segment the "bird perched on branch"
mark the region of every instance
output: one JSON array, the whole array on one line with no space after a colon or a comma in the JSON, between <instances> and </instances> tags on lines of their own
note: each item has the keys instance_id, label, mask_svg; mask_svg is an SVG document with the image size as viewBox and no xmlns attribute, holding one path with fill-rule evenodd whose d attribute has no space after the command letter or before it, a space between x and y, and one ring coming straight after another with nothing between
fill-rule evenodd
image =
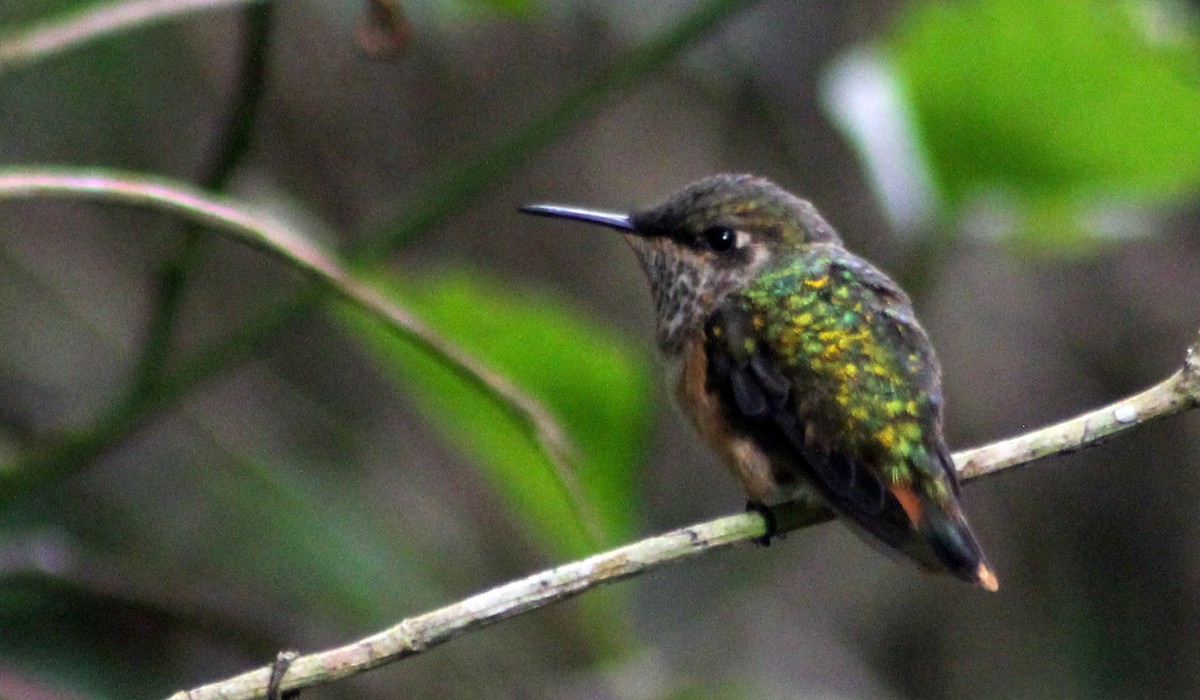
<instances>
[{"instance_id":1,"label":"bird perched on branch","mask_svg":"<svg viewBox=\"0 0 1200 700\"><path fill-rule=\"evenodd\" d=\"M685 414L737 476L754 506L762 509L813 494L861 533L933 570L943 571L994 592L999 585L962 511L953 462L943 436L940 370L928 337L916 320L908 296L884 273L847 250L836 232L809 203L766 180L748 175L716 175L693 183L655 207L624 215L550 204L525 206L523 212L596 224L621 232L637 255L649 281L657 316L657 344L670 365L670 379Z\"/></svg>"}]
</instances>

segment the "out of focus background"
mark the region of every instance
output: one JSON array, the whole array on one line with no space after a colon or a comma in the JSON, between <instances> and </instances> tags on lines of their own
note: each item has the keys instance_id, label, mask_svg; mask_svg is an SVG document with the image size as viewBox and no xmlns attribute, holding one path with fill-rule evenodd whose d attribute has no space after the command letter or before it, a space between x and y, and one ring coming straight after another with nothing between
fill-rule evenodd
<instances>
[{"instance_id":1,"label":"out of focus background","mask_svg":"<svg viewBox=\"0 0 1200 700\"><path fill-rule=\"evenodd\" d=\"M0 13L0 175L53 164L150 175L229 196L232 206L282 221L546 405L574 445L575 499L509 412L384 325L318 291L284 261L163 213L67 198L0 200L0 696L48 699L155 697L265 664L279 650L328 648L533 571L684 524L741 510L744 496L672 408L655 362L649 297L633 256L613 234L517 215L518 204L544 200L618 210L650 204L697 177L727 170L759 173L814 201L853 249L895 275L910 291L944 365L949 440L955 449L979 445L1091 409L1156 382L1177 368L1200 323L1200 6L1173 0L782 1L704 0L685 2L478 0L223 2L1 0ZM836 524L807 529L765 549L745 546L676 566L474 633L428 653L319 690L304 698L1162 698L1200 695L1200 415L1183 415L1124 434L1103 446L970 484L967 505L1003 584L991 595L882 556Z\"/></svg>"}]
</instances>

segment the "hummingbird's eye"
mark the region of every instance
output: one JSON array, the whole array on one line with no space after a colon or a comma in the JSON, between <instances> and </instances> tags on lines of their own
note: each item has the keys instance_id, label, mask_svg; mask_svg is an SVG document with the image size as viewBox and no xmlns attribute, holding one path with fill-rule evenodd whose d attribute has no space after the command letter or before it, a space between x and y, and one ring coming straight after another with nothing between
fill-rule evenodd
<instances>
[{"instance_id":1,"label":"hummingbird's eye","mask_svg":"<svg viewBox=\"0 0 1200 700\"><path fill-rule=\"evenodd\" d=\"M719 253L728 252L734 248L737 240L736 232L732 228L725 226L718 225L712 226L704 230L701 235L704 242L707 247L714 252Z\"/></svg>"}]
</instances>

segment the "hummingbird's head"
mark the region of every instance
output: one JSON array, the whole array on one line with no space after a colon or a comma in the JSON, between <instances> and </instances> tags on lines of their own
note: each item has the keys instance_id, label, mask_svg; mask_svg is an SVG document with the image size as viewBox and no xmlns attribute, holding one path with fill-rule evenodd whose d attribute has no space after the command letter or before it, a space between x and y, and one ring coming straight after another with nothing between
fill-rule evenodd
<instances>
[{"instance_id":1,"label":"hummingbird's head","mask_svg":"<svg viewBox=\"0 0 1200 700\"><path fill-rule=\"evenodd\" d=\"M656 206L628 214L615 214L555 205L532 205L521 208L525 213L594 223L621 231L640 259L656 302L659 346L669 355L676 355L726 296L744 286L765 267L812 243L841 243L837 233L820 216L812 204L789 193L768 180L748 175L723 174L708 177L689 185Z\"/></svg>"}]
</instances>

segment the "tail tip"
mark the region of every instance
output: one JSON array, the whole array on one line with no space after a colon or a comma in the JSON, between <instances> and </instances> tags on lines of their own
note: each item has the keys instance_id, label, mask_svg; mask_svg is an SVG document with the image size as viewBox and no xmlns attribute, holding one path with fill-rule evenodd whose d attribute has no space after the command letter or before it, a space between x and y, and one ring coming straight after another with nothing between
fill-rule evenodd
<instances>
[{"instance_id":1,"label":"tail tip","mask_svg":"<svg viewBox=\"0 0 1200 700\"><path fill-rule=\"evenodd\" d=\"M996 592L999 588L999 583L995 574L987 564L981 562L976 569L975 576L976 581L981 587L990 592Z\"/></svg>"}]
</instances>

